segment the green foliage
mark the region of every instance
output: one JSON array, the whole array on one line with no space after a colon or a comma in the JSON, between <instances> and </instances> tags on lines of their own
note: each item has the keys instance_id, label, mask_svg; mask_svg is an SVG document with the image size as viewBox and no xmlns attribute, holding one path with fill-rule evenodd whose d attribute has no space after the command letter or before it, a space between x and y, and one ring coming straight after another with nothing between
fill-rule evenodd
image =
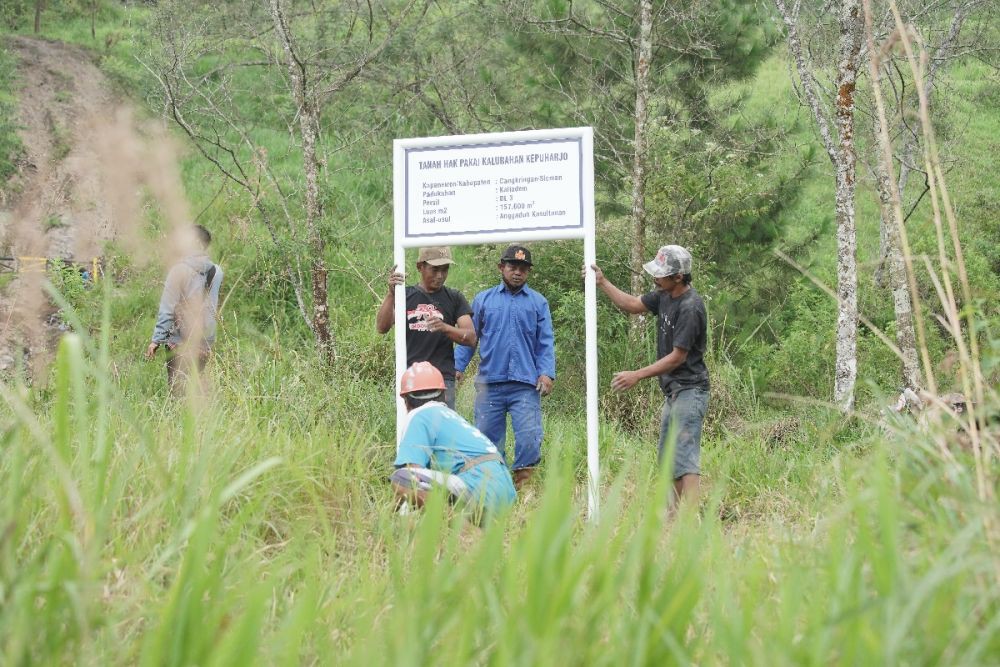
<instances>
[{"instance_id":1,"label":"green foliage","mask_svg":"<svg viewBox=\"0 0 1000 667\"><path fill-rule=\"evenodd\" d=\"M653 139L653 167L647 200L648 230L654 246L661 245L661 238L688 247L698 259L698 273L710 277L714 283L727 290L744 289L748 278L760 269L764 257L784 236L789 220L783 213L794 208L813 157L812 152L795 149L786 129L778 128L773 116L752 122L725 117L727 113L741 114L746 101L739 98L702 113L717 115L714 131L680 131L672 127L660 127ZM730 313L740 327L743 318L760 310L760 303L743 301L740 311ZM778 273L788 276L788 269L778 266Z\"/></svg>"},{"instance_id":2,"label":"green foliage","mask_svg":"<svg viewBox=\"0 0 1000 667\"><path fill-rule=\"evenodd\" d=\"M65 299L74 309L83 309L88 305L93 305L87 297L88 292L94 284L94 280L89 274L90 269L55 259L48 268L48 277L53 289ZM84 269L88 275L84 277Z\"/></svg>"},{"instance_id":3,"label":"green foliage","mask_svg":"<svg viewBox=\"0 0 1000 667\"><path fill-rule=\"evenodd\" d=\"M15 93L15 79L16 62L0 39L0 187L15 172L17 160L23 149L18 134L17 116L16 111L17 99Z\"/></svg>"},{"instance_id":4,"label":"green foliage","mask_svg":"<svg viewBox=\"0 0 1000 667\"><path fill-rule=\"evenodd\" d=\"M29 22L34 9L35 4L34 0L9 0L0 5L0 27L4 30L16 30L26 26Z\"/></svg>"},{"instance_id":5,"label":"green foliage","mask_svg":"<svg viewBox=\"0 0 1000 667\"><path fill-rule=\"evenodd\" d=\"M78 21L94 22L106 20L108 15L113 12L115 3L108 0L43 0L39 27L45 32L53 26ZM13 31L32 29L37 5L36 0L8 0L5 10L0 10L0 18L6 23L5 27Z\"/></svg>"},{"instance_id":6,"label":"green foliage","mask_svg":"<svg viewBox=\"0 0 1000 667\"><path fill-rule=\"evenodd\" d=\"M880 341L862 332L859 418L773 396L773 392L823 400L832 382L835 303L768 253L777 244L829 283L834 280L828 175L809 169L811 130L777 109L790 105L785 62L773 57L747 81L735 56L729 65L736 85L705 79L705 105L679 103L698 91L671 92L677 123L657 122L650 190L651 226L658 239L682 238L698 251L697 285L710 306L712 395L703 452L707 498L700 512L663 520L667 478L654 468L660 394L652 381L621 395L602 390L602 522L586 524L579 243L537 244L532 284L549 298L556 326L559 380L545 406L546 456L540 478L506 519L480 532L451 515L440 496L418 517L395 516L387 483L395 433L391 337L376 336L372 321L390 261L388 137L442 132L447 118L462 130L563 123L568 109L545 93L544 71L518 65L538 40L511 34L471 3L434 3L437 50L393 45L391 64L325 110L327 122L354 138L330 158L323 187L333 323L342 357L332 370L319 365L284 272L296 256L290 243L274 248L250 201L222 184L216 169L192 152L181 165L192 208L214 233L213 254L226 269L220 330L204 394L175 402L167 392L162 361L141 363L163 274L108 249L108 279L88 288L74 268L60 265L49 274L63 318L77 333L63 338L49 381L0 383L0 650L10 664L219 664L380 663L603 664L993 664L1000 653L1000 607L990 526L1000 523L996 505L977 496L976 459L962 447L953 422L924 433L900 418L881 431L864 421L895 387L895 362ZM969 163L955 162L954 196L961 203L987 379L1000 378L995 227L991 145L998 120L968 102L969 135L955 134ZM232 68L236 107L282 180L297 185L302 178L281 83L252 68ZM100 62L129 91L152 88L133 56L149 42L145 13L108 4L98 18ZM652 326L638 332L603 297L599 301L600 381L655 359ZM628 285L628 227L617 185L601 193L597 258L615 284ZM426 71L447 71L473 102L432 113L433 87L424 101L388 89ZM470 294L495 282L497 247L461 248L449 284ZM767 43L770 26L754 32L743 3L719 2L730 54ZM877 245L877 210L860 184L861 266L870 266ZM862 279L861 307L892 336L891 302ZM535 52L539 63L569 76L581 64L554 38ZM992 86L978 64L954 69L952 84L974 101ZM91 44L87 17L45 22L47 35ZM221 56L196 63L199 75L246 56L243 43L220 43ZM935 255L933 233L918 213L910 223L918 251ZM229 22L231 2L190 18ZM689 129L691 108L703 112L712 127ZM470 414L472 386L459 388L459 409ZM948 350L939 331L930 341L935 361Z\"/></svg>"},{"instance_id":7,"label":"green foliage","mask_svg":"<svg viewBox=\"0 0 1000 667\"><path fill-rule=\"evenodd\" d=\"M812 396L827 396L832 382L835 353L835 335L833 324L836 320L836 302L809 284L799 284L793 288L785 305L786 312L794 315L783 329L781 340L763 358L752 360L751 365L761 376L758 383L772 391L786 394Z\"/></svg>"},{"instance_id":8,"label":"green foliage","mask_svg":"<svg viewBox=\"0 0 1000 667\"><path fill-rule=\"evenodd\" d=\"M440 494L417 516L394 515L384 477L392 436L379 426L392 404L375 398L366 383L339 376L333 389L313 367L257 346L224 345L208 371L217 390L189 401L165 400L161 367L125 366L115 379L107 373L118 319L126 316L107 285L97 341L76 333L62 338L47 395L16 385L0 385L8 427L2 437L0 523L0 645L10 662L100 664L295 664L313 662L435 664L547 664L557 660L578 664L753 662L757 664L914 663L989 664L999 653L1000 596L987 529L1000 519L996 505L977 502L972 456L941 459L930 435L898 420L887 437L856 430L866 448L842 451L832 419L803 414L800 426L771 422L706 444L710 492L701 516L687 508L670 521L663 512L669 477L655 474L651 453L636 455L639 443L609 430L603 437L606 459L620 463L604 482L601 522L584 522L578 449L558 444L576 442L579 426L556 419L543 481L505 518L480 531L450 512ZM281 380L270 387L255 384L270 375Z\"/></svg>"},{"instance_id":9,"label":"green foliage","mask_svg":"<svg viewBox=\"0 0 1000 667\"><path fill-rule=\"evenodd\" d=\"M509 116L508 123L530 127L590 125L595 128L595 165L598 187L608 196L598 203L605 213L622 213L622 196L629 190L636 99L635 66L639 29L638 3L625 3L623 12L597 2L580 6L564 2L526 2L513 13L507 42L524 88ZM710 129L714 123L708 104L711 89L751 76L767 56L778 35L764 19L768 15L762 4L710 0L688 3L654 2L653 55L650 65L650 118L654 125L682 131L688 127Z\"/></svg>"}]
</instances>

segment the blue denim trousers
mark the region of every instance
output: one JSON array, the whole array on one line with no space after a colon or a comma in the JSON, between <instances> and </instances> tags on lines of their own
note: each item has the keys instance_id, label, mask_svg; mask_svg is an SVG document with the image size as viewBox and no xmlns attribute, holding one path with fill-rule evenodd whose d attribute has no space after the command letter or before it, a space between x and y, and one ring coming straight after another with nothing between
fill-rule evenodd
<instances>
[{"instance_id":1,"label":"blue denim trousers","mask_svg":"<svg viewBox=\"0 0 1000 667\"><path fill-rule=\"evenodd\" d=\"M505 446L507 415L510 414L515 440L514 470L536 466L541 460L541 443L543 435L540 394L532 384L511 381L498 383L476 383L477 392L474 407L474 415L476 426L497 448L506 461Z\"/></svg>"},{"instance_id":2,"label":"blue denim trousers","mask_svg":"<svg viewBox=\"0 0 1000 667\"><path fill-rule=\"evenodd\" d=\"M687 474L700 474L700 442L703 422L707 409L709 394L707 390L699 388L692 388L679 391L666 397L663 406L658 453L658 459L661 463L670 437L676 438L676 448L674 454L673 477L676 481Z\"/></svg>"}]
</instances>

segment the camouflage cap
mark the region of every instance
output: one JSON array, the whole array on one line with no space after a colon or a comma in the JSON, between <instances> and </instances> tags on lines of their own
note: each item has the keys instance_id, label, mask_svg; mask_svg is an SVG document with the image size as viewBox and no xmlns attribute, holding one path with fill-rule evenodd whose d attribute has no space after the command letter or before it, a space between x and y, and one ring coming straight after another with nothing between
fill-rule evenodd
<instances>
[{"instance_id":1,"label":"camouflage cap","mask_svg":"<svg viewBox=\"0 0 1000 667\"><path fill-rule=\"evenodd\" d=\"M642 266L653 278L660 278L680 274L690 274L692 269L692 257L689 251L682 246L674 245L667 245L661 247L653 260Z\"/></svg>"}]
</instances>

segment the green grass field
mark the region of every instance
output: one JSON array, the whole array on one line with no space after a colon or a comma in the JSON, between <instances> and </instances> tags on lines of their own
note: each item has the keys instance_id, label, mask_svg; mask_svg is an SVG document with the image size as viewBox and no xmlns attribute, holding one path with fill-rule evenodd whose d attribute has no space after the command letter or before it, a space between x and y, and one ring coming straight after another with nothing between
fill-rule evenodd
<instances>
[{"instance_id":1,"label":"green grass field","mask_svg":"<svg viewBox=\"0 0 1000 667\"><path fill-rule=\"evenodd\" d=\"M384 664L599 665L724 664L809 665L987 665L1000 663L1000 513L996 457L981 460L961 445L953 419L921 431L911 419L881 418L878 408L894 389L892 359L872 336L862 335L860 412L847 418L825 407L835 307L804 281L788 286L790 313L776 343L755 348L748 330L731 346L717 339L711 353L713 400L703 448L705 499L670 519L665 512L667 487L654 459L659 398L651 385L628 399L601 395L606 414L640 416L602 422L602 520L588 523L583 412L573 320L557 313L560 368L571 369L546 407L546 457L541 477L508 516L480 531L435 496L422 515L395 515L388 485L395 435L391 339L374 334L374 314L391 254L387 145L367 169L330 177L343 192L361 193L370 222L331 242L331 308L341 360L333 370L320 366L271 251L242 199L218 194L220 176L191 150L182 156L181 173L190 205L217 234L216 257L226 268L227 305L205 395L171 400L161 364L141 362L159 295L161 268L136 265L109 248L122 279L86 289L53 275L72 334L63 337L49 375L27 383L19 373L0 384L0 663L108 665ZM996 321L996 178L991 166L1000 117L978 100L995 98L998 83L973 61L949 72L971 118L958 136L950 184L967 234L966 250L983 314L984 372L994 378L1000 358ZM124 91L141 100L149 85L131 55L142 35L143 10L103 12L97 38L102 66ZM828 168L819 164L789 217L789 238L805 235L831 209ZM625 321L602 307L602 380L652 350L613 347ZM472 292L489 283L491 249L463 248L449 284ZM877 207L868 186L858 193L861 264L877 253ZM788 98L787 66L777 57L758 75L759 90ZM824 280L833 278L832 236L810 249L812 269ZM90 45L89 21L52 24L46 35ZM891 320L891 304L867 285L862 307L878 322ZM0 109L13 102L9 57L0 52ZM287 133L271 129L258 138L274 156L288 153ZM459 395L459 408L469 415L473 389L466 384ZM538 281L553 286L569 279L539 272ZM764 395L775 389L802 397L794 402ZM145 232L153 242L165 233L152 220ZM945 346L937 333L935 362Z\"/></svg>"},{"instance_id":2,"label":"green grass field","mask_svg":"<svg viewBox=\"0 0 1000 667\"><path fill-rule=\"evenodd\" d=\"M548 664L561 660L581 664L743 663L770 664L989 664L999 655L997 561L986 534L999 518L996 505L980 503L970 454L942 460L931 437L901 423L894 438L858 436L840 443L833 429L800 429L816 439L783 441L772 432L720 438L706 445L707 498L701 509L665 522L665 491L646 442L605 428L601 444L608 467L600 523L585 522L579 421L568 415L549 416L545 476L508 518L480 531L451 514L439 496L422 516L395 516L384 480L391 454L391 402L357 386L331 388L309 364L259 351L236 360L223 353L210 374L218 390L206 400L176 403L148 390L150 369L134 369L112 379L104 370L116 356L110 332L96 339L65 337L45 397L20 385L3 385L4 400L13 413L4 435L2 526L2 647L10 663L145 664L351 663L368 664Z\"/></svg>"}]
</instances>

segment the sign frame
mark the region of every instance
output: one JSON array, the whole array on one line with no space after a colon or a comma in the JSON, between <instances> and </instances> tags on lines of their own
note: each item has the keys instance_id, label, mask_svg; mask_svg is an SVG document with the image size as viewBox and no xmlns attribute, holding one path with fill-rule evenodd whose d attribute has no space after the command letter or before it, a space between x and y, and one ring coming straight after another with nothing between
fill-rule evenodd
<instances>
[{"instance_id":1,"label":"sign frame","mask_svg":"<svg viewBox=\"0 0 1000 667\"><path fill-rule=\"evenodd\" d=\"M593 521L598 520L600 471L599 454L598 375L596 282L594 272L588 268L596 262L596 242L594 200L593 129L589 127L570 128L404 139L394 140L393 150L394 156L394 262L400 271L405 271L405 249L424 246L445 245L449 246L558 240L582 240L584 248L585 280L584 290L587 460L588 464L588 518ZM435 234L410 232L416 225L408 225L408 154L460 148L497 148L529 146L575 142L579 151L579 224L508 229L482 229L451 231ZM405 285L396 286L395 303L395 347L397 406L397 441L401 438L406 412L402 399L397 396L401 376L406 367L405 304Z\"/></svg>"}]
</instances>

